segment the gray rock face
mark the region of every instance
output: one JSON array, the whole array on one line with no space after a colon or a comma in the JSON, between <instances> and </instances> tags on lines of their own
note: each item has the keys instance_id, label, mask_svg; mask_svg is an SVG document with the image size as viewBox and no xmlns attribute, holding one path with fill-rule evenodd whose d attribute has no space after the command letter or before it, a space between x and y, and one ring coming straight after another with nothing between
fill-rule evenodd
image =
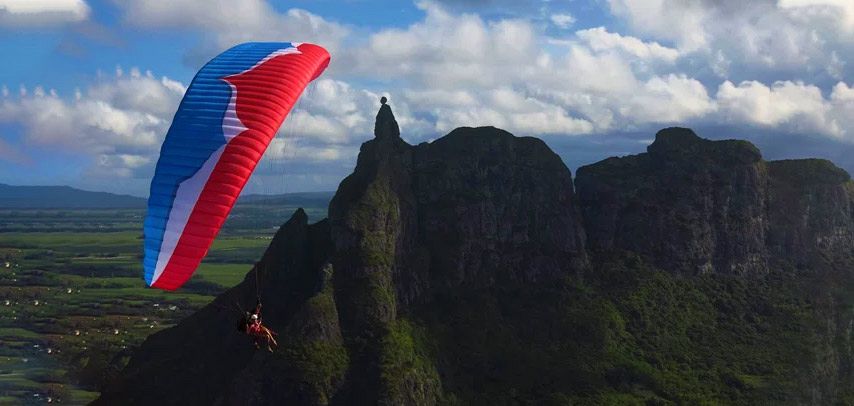
<instances>
[{"instance_id":1,"label":"gray rock face","mask_svg":"<svg viewBox=\"0 0 854 406\"><path fill-rule=\"evenodd\" d=\"M532 138L518 138L495 128L460 128L435 142L411 147L395 136L396 125L384 123L381 111L377 121L377 139L363 144L355 172L341 183L329 212L335 251L335 282L339 306L349 310L342 314L342 322L360 371L367 372L354 377L354 398L366 403L421 404L419 400L435 398L439 387L430 377L433 371L418 371L396 383L380 376L381 371L371 368L381 357L382 339L410 306L429 302L435 293L467 289L490 289L498 285L547 284L580 270L587 262L581 221L574 204L570 172L558 157L542 141ZM417 382L422 388L414 399L393 395L412 393L407 387ZM378 392L392 395L377 397Z\"/></svg>"},{"instance_id":2,"label":"gray rock face","mask_svg":"<svg viewBox=\"0 0 854 406\"><path fill-rule=\"evenodd\" d=\"M784 258L799 267L814 264L818 261L840 264L854 256L854 201L852 193L854 186L848 174L828 161L813 159L768 162L770 177L769 215L771 226L768 239L770 253L777 258Z\"/></svg>"},{"instance_id":3,"label":"gray rock face","mask_svg":"<svg viewBox=\"0 0 854 406\"><path fill-rule=\"evenodd\" d=\"M768 226L767 207L767 171L758 150L745 141L710 141L699 138L690 129L670 128L659 132L646 154L610 159L579 169L576 184L591 249L595 251L620 250L635 252L647 257L664 269L677 273L695 274L713 272L738 274L767 272L765 239Z\"/></svg>"},{"instance_id":4,"label":"gray rock face","mask_svg":"<svg viewBox=\"0 0 854 406\"><path fill-rule=\"evenodd\" d=\"M389 105L383 103L376 117L374 133L377 138L382 138L386 137L395 138L400 138L400 134L399 127Z\"/></svg>"},{"instance_id":5,"label":"gray rock face","mask_svg":"<svg viewBox=\"0 0 854 406\"><path fill-rule=\"evenodd\" d=\"M662 268L675 273L699 274L703 273L752 274L769 272L769 258L786 259L800 265L822 258L852 258L854 248L850 176L828 161L815 160L765 162L756 148L746 141L712 141L701 139L688 129L670 128L659 132L646 154L609 159L579 169L576 184L590 249L596 251L622 250L640 254Z\"/></svg>"},{"instance_id":6,"label":"gray rock face","mask_svg":"<svg viewBox=\"0 0 854 406\"><path fill-rule=\"evenodd\" d=\"M405 296L406 301L411 301L417 292L426 288L446 289L464 286L482 288L503 284L547 283L582 268L587 261L584 245L585 236L574 200L570 173L557 156L541 141L533 138L517 138L503 131L490 128L459 128L432 144L422 144L415 149L413 159L412 191L417 207L416 237L410 243L411 253L422 251L427 254L413 259L425 268L430 268L429 282L423 286L414 285Z\"/></svg>"}]
</instances>

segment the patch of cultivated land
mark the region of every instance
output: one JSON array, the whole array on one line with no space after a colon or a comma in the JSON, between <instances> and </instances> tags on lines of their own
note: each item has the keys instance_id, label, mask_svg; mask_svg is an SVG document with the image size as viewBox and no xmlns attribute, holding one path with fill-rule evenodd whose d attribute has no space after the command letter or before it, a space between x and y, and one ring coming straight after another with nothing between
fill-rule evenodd
<instances>
[{"instance_id":1,"label":"patch of cultivated land","mask_svg":"<svg viewBox=\"0 0 854 406\"><path fill-rule=\"evenodd\" d=\"M236 208L202 265L185 287L175 292L166 292L146 287L141 276L142 210L1 210L0 223L0 404L36 404L59 401L74 404L85 403L97 397L99 386L122 367L133 349L151 333L172 325L209 302L217 294L241 281L254 262L260 258L282 218L288 218L290 206L247 205ZM315 221L325 216L326 206L306 208Z\"/></svg>"}]
</instances>

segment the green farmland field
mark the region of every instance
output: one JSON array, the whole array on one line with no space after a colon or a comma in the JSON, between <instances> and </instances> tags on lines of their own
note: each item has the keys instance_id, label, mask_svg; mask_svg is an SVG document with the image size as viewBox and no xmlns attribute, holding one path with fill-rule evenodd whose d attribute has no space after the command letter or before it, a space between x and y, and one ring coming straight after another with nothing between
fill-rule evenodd
<instances>
[{"instance_id":1,"label":"green farmland field","mask_svg":"<svg viewBox=\"0 0 854 406\"><path fill-rule=\"evenodd\" d=\"M297 207L288 205L249 204L237 206L196 273L186 286L172 293L147 288L142 278L142 210L0 210L0 404L40 404L57 401L66 404L82 404L96 398L100 385L125 364L131 351L149 335L175 323L211 301L215 295L240 282L263 253L279 225L285 221ZM326 216L326 205L305 208L313 222Z\"/></svg>"}]
</instances>

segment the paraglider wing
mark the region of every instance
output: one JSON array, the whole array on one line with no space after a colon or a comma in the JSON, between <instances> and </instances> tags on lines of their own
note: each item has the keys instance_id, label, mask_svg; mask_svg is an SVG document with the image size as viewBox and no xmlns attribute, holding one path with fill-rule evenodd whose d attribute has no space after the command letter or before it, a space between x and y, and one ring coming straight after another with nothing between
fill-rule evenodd
<instances>
[{"instance_id":1,"label":"paraglider wing","mask_svg":"<svg viewBox=\"0 0 854 406\"><path fill-rule=\"evenodd\" d=\"M283 121L306 86L324 71L330 58L326 50L316 45L304 43L247 43L233 47L211 60L197 73L180 104L164 141L151 185L147 213L144 224L144 277L149 286L169 290L176 289L189 279L205 255L244 186Z\"/></svg>"}]
</instances>

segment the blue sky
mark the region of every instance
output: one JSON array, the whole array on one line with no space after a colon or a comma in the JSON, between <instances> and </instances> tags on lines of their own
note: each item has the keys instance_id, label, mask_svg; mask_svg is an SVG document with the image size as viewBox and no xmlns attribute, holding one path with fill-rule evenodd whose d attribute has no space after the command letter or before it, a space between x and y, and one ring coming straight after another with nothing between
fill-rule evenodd
<instances>
[{"instance_id":1,"label":"blue sky","mask_svg":"<svg viewBox=\"0 0 854 406\"><path fill-rule=\"evenodd\" d=\"M572 169L611 156L642 152L661 127L690 126L705 138L747 138L761 146L767 159L825 157L854 172L854 23L854 2L847 0L695 0L580 0L556 1L472 0L376 1L152 0L0 0L0 53L6 56L0 70L0 182L14 184L59 184L145 196L162 139L184 90L200 65L232 44L253 40L318 42L331 51L333 61L326 73L308 88L246 188L249 193L331 190L352 170L360 144L370 138L379 95L387 95L409 143L433 140L458 126L494 125L520 135L543 137Z\"/></svg>"}]
</instances>

